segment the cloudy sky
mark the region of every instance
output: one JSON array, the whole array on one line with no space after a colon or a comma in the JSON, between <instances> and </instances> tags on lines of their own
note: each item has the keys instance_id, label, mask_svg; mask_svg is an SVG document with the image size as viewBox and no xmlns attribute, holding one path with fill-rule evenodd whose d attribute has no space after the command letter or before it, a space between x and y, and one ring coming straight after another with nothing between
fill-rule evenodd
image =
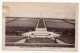
<instances>
[{"instance_id":1,"label":"cloudy sky","mask_svg":"<svg viewBox=\"0 0 80 53\"><path fill-rule=\"evenodd\" d=\"M7 12L10 13L6 16L17 17L31 17L38 18L36 17L48 18L52 18L65 19L73 19L77 16L76 12L77 14L77 4L72 3L74 4L66 3L17 3L11 2L13 3L4 3L2 4L9 7L9 11ZM4 11L4 10L3 9L3 11ZM41 14L42 14L42 15L41 16Z\"/></svg>"}]
</instances>

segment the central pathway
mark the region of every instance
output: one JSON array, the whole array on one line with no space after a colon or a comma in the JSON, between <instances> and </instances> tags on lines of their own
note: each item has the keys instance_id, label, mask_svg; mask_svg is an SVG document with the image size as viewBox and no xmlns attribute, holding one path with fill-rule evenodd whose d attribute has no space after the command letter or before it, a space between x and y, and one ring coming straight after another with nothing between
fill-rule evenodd
<instances>
[{"instance_id":1,"label":"central pathway","mask_svg":"<svg viewBox=\"0 0 80 53\"><path fill-rule=\"evenodd\" d=\"M39 19L38 28L45 28L44 24L43 19Z\"/></svg>"}]
</instances>

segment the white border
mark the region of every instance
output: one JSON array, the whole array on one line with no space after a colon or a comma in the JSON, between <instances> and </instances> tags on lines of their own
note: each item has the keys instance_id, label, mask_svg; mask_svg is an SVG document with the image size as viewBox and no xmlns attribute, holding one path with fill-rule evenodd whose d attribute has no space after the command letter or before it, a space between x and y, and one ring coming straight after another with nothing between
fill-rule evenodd
<instances>
[{"instance_id":1,"label":"white border","mask_svg":"<svg viewBox=\"0 0 80 53\"><path fill-rule=\"evenodd\" d=\"M65 2L72 3L77 3L79 1L77 0L23 0L25 1L21 0L2 0L5 2L63 2L67 3Z\"/></svg>"},{"instance_id":2,"label":"white border","mask_svg":"<svg viewBox=\"0 0 80 53\"><path fill-rule=\"evenodd\" d=\"M23 0L3 0L4 2L64 2L64 3L80 3L79 0L25 0L23 1ZM18 53L19 52L19 53L26 52L26 51L3 51L1 49L2 48L2 1L0 0L0 53ZM79 13L80 13L80 10L78 14L79 14L79 17L78 17L78 38L79 40L78 40L78 50L79 52L76 52L76 53L79 53L80 52L80 14ZM32 53L33 52L33 53L49 53L50 52L50 53L54 53L53 51L45 51L45 52L42 51L33 51L31 52L31 51L27 51L27 53ZM79 4L79 9L80 9L80 4ZM69 52L69 53L73 53L73 52ZM55 52L55 53L58 53L58 52ZM64 52L61 52L61 53L64 53ZM60 52L59 52L60 53ZM74 53L75 53L75 52Z\"/></svg>"}]
</instances>

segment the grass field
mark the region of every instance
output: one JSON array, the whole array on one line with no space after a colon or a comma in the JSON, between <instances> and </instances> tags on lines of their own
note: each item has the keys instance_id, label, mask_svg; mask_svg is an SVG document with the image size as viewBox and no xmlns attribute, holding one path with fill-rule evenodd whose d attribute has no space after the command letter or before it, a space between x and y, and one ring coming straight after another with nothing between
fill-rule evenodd
<instances>
[{"instance_id":1,"label":"grass field","mask_svg":"<svg viewBox=\"0 0 80 53\"><path fill-rule=\"evenodd\" d=\"M25 38L26 37L18 36L6 36L5 40L6 38L5 42L16 42L20 40Z\"/></svg>"},{"instance_id":2,"label":"grass field","mask_svg":"<svg viewBox=\"0 0 80 53\"><path fill-rule=\"evenodd\" d=\"M66 43L73 44L75 44L75 37L69 36L70 35L66 36L68 35L64 35L58 38L58 39Z\"/></svg>"}]
</instances>

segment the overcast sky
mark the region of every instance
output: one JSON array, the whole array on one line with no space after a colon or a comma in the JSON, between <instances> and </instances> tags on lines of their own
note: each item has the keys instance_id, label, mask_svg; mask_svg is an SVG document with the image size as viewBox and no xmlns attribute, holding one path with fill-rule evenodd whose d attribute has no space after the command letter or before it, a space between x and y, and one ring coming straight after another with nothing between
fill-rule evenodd
<instances>
[{"instance_id":1,"label":"overcast sky","mask_svg":"<svg viewBox=\"0 0 80 53\"><path fill-rule=\"evenodd\" d=\"M16 3L12 2L14 3L4 3L3 5L7 6L11 9L9 9L9 13L8 16L15 17L36 17L49 18L53 18L66 19L74 19L77 15L76 16L77 10L77 4L71 4L67 3L69 4L65 3ZM42 17L41 15L42 12Z\"/></svg>"}]
</instances>

